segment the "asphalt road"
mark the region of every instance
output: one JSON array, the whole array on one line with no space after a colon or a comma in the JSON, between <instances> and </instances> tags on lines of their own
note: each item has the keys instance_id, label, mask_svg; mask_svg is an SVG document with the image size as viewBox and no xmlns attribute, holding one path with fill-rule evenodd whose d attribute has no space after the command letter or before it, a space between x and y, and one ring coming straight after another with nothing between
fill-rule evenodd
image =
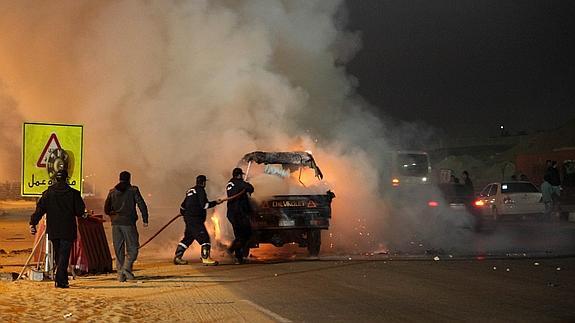
<instances>
[{"instance_id":1,"label":"asphalt road","mask_svg":"<svg viewBox=\"0 0 575 323\"><path fill-rule=\"evenodd\" d=\"M575 321L575 258L534 259L433 261L410 260L336 261L294 261L278 263L260 263L236 266L232 265L209 268L201 267L199 271L208 276L217 276L220 281L226 281L226 287L240 298L247 300L278 321L319 322L447 321Z\"/></svg>"},{"instance_id":2,"label":"asphalt road","mask_svg":"<svg viewBox=\"0 0 575 323\"><path fill-rule=\"evenodd\" d=\"M491 223L478 233L469 228L453 226L447 226L439 229L426 227L417 228L391 240L388 244L391 253L418 255L426 254L431 255L440 254L472 257L481 255L488 256L575 256L575 223L563 221L545 222L538 222L531 219L515 219L496 223Z\"/></svg>"},{"instance_id":3,"label":"asphalt road","mask_svg":"<svg viewBox=\"0 0 575 323\"><path fill-rule=\"evenodd\" d=\"M566 222L538 222L527 219L500 222L488 231L477 233L464 229L440 239L437 235L422 237L405 236L404 244L397 244L386 254L334 254L325 249L319 261L306 261L302 251L283 258L281 252L272 253L272 257L261 257L248 266L224 266L218 269L232 281L228 287L236 294L287 320L299 322L320 322L445 321L575 321L575 224Z\"/></svg>"}]
</instances>

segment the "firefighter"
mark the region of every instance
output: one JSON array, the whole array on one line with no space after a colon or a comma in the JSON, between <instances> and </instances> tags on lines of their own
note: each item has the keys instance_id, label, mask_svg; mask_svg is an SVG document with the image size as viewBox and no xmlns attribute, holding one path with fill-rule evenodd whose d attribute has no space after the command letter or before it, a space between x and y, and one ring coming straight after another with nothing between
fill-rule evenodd
<instances>
[{"instance_id":1,"label":"firefighter","mask_svg":"<svg viewBox=\"0 0 575 323\"><path fill-rule=\"evenodd\" d=\"M236 262L240 264L244 262L244 257L249 256L249 241L252 233L250 221L251 206L248 198L249 194L254 193L254 187L243 179L244 174L241 168L235 168L232 173L232 177L226 186L227 194L229 199L227 203L227 217L233 227L234 235L234 239L231 245L227 250L228 254L235 254Z\"/></svg>"},{"instance_id":2,"label":"firefighter","mask_svg":"<svg viewBox=\"0 0 575 323\"><path fill-rule=\"evenodd\" d=\"M205 189L207 179L205 175L199 175L196 179L196 185L188 190L185 198L181 205L180 211L183 216L185 224L185 229L184 236L180 243L178 244L173 262L177 265L186 265L188 262L182 259L185 252L195 239L201 246L201 260L204 265L216 265L219 263L210 257L211 244L210 243L210 238L204 223L206 219L206 210L213 207L222 202L220 199L213 201L209 201L206 194Z\"/></svg>"}]
</instances>

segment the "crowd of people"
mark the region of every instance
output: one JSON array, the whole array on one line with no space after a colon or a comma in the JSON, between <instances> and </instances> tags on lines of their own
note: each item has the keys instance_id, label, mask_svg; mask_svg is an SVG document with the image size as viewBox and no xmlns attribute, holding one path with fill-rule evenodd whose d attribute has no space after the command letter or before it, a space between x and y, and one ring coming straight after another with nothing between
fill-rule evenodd
<instances>
[{"instance_id":1,"label":"crowd of people","mask_svg":"<svg viewBox=\"0 0 575 323\"><path fill-rule=\"evenodd\" d=\"M244 174L241 168L233 168L232 177L226 185L227 198L210 201L205 190L207 179L206 175L197 175L196 185L186 191L186 195L180 207L180 213L185 222L184 236L177 246L173 262L177 265L188 264L183 258L184 253L195 240L201 245L201 260L204 265L215 265L219 263L211 258L211 241L205 225L207 210L227 200L227 218L233 227L234 239L227 251L236 264L244 263L249 255L249 241L252 233L249 216L252 210L248 198L254 191L254 187L244 180ZM46 231L54 249L55 288L69 288L68 269L71 248L77 237L76 217L89 217L84 202L79 191L74 189L67 183L68 175L67 170L59 170L55 175L55 183L44 191L29 222L31 235L37 233L36 227L43 216L46 215ZM116 257L116 268L119 282L123 282L135 279L133 265L137 258L140 245L137 227L138 216L137 207L140 211L144 228L148 226L149 216L147 205L138 187L131 184L131 174L127 171L122 171L119 175L119 181L108 193L104 206L104 213L111 217L113 246Z\"/></svg>"}]
</instances>

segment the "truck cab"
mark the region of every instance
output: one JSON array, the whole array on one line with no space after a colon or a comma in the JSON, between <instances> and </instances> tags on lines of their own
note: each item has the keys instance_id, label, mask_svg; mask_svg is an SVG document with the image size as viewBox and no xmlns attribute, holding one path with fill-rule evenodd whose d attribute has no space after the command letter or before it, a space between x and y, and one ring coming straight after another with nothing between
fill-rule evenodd
<instances>
[{"instance_id":1,"label":"truck cab","mask_svg":"<svg viewBox=\"0 0 575 323\"><path fill-rule=\"evenodd\" d=\"M431 168L428 153L421 151L392 151L384 153L384 173L382 181L384 190L389 188L400 189L407 187L423 185L427 185L431 183Z\"/></svg>"}]
</instances>

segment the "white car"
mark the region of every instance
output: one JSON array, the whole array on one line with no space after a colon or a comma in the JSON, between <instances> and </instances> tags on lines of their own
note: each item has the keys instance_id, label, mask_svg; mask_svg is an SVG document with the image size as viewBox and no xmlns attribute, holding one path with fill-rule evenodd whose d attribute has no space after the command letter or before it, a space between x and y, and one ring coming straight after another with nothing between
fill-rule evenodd
<instances>
[{"instance_id":1,"label":"white car","mask_svg":"<svg viewBox=\"0 0 575 323\"><path fill-rule=\"evenodd\" d=\"M544 205L542 201L542 194L536 186L530 182L524 181L509 181L507 182L497 182L489 184L481 191L478 198L474 201L474 205L480 212L483 217L490 218L494 220L499 220L505 216L514 215L523 215L540 214L544 213Z\"/></svg>"}]
</instances>

